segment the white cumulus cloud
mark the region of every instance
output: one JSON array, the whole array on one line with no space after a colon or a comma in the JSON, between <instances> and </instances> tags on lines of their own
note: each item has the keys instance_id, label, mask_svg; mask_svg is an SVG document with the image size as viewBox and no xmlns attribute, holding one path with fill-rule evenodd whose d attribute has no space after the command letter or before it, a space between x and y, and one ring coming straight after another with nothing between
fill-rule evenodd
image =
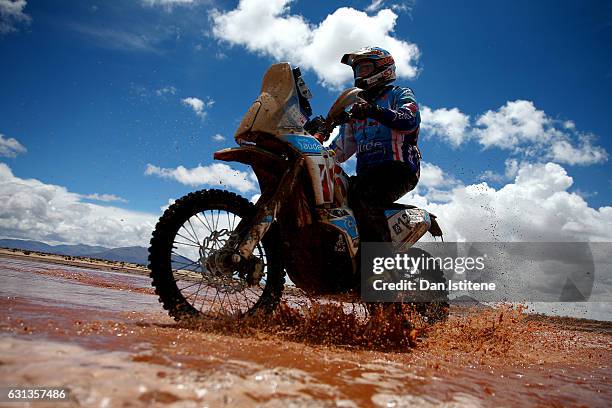
<instances>
[{"instance_id":1,"label":"white cumulus cloud","mask_svg":"<svg viewBox=\"0 0 612 408\"><path fill-rule=\"evenodd\" d=\"M442 108L433 110L426 106L421 107L421 129L429 134L437 136L447 141L451 146L456 147L460 145L468 136L466 132L468 128L470 119L469 116L463 113L457 108L448 109Z\"/></svg>"},{"instance_id":2,"label":"white cumulus cloud","mask_svg":"<svg viewBox=\"0 0 612 408\"><path fill-rule=\"evenodd\" d=\"M504 149L514 148L522 144L529 143L547 143L553 136L548 130L548 126L551 122L550 120L542 110L538 110L531 101L520 100L506 102L506 104L495 111L490 110L481 115L476 121L477 128L475 130L479 143L486 148L494 146Z\"/></svg>"},{"instance_id":3,"label":"white cumulus cloud","mask_svg":"<svg viewBox=\"0 0 612 408\"><path fill-rule=\"evenodd\" d=\"M203 118L206 116L207 112L206 110L214 105L214 100L209 98L206 102L196 97L189 97L182 99L182 103L186 106L190 107L195 113L198 117Z\"/></svg>"},{"instance_id":4,"label":"white cumulus cloud","mask_svg":"<svg viewBox=\"0 0 612 408\"><path fill-rule=\"evenodd\" d=\"M335 89L340 87L353 78L350 68L339 63L343 54L367 46L379 46L386 49L392 53L396 62L398 77L413 78L417 73L416 64L420 54L418 47L411 42L394 37L393 33L398 15L390 9L382 9L373 15L348 7L339 8L318 23L311 23L299 14L292 14L289 5L292 0L241 0L236 8L225 12L215 9L211 13L213 24L212 34L218 39L234 45L240 45L252 52L268 56L278 61L287 60L306 69L313 70L323 85Z\"/></svg>"},{"instance_id":5,"label":"white cumulus cloud","mask_svg":"<svg viewBox=\"0 0 612 408\"><path fill-rule=\"evenodd\" d=\"M13 138L7 138L2 134L0 134L0 156L13 158L20 154L26 153L27 149L17 140Z\"/></svg>"},{"instance_id":6,"label":"white cumulus cloud","mask_svg":"<svg viewBox=\"0 0 612 408\"><path fill-rule=\"evenodd\" d=\"M438 187L451 185L456 183L456 180L448 174L443 171L440 167L434 164L424 161L421 162L420 177L418 186L421 187L433 188Z\"/></svg>"},{"instance_id":7,"label":"white cumulus cloud","mask_svg":"<svg viewBox=\"0 0 612 408\"><path fill-rule=\"evenodd\" d=\"M438 202L445 202L449 200L449 188L450 188L461 183L458 180L450 174L446 172L440 167L434 164L425 161L421 161L420 168L420 175L419 182L412 194L421 194L427 196L430 200Z\"/></svg>"},{"instance_id":8,"label":"white cumulus cloud","mask_svg":"<svg viewBox=\"0 0 612 408\"><path fill-rule=\"evenodd\" d=\"M473 132L476 139L485 148L496 147L515 151L530 157L541 157L561 163L573 165L590 165L607 161L608 155L604 148L591 145L592 136L587 136L577 131L572 121L561 121L550 118L545 112L536 108L533 102L524 100L510 101L495 111L488 111L477 118ZM578 142L578 146L572 143Z\"/></svg>"},{"instance_id":9,"label":"white cumulus cloud","mask_svg":"<svg viewBox=\"0 0 612 408\"><path fill-rule=\"evenodd\" d=\"M587 138L583 138L579 146L577 147L572 146L570 142L566 140L558 140L553 143L551 147L551 157L558 162L565 163L572 165L587 165L605 162L608 158L608 154L605 149L599 146L593 146Z\"/></svg>"},{"instance_id":10,"label":"white cumulus cloud","mask_svg":"<svg viewBox=\"0 0 612 408\"><path fill-rule=\"evenodd\" d=\"M609 155L604 148L593 144L594 136L577 130L573 121L569 120L564 121L553 119L528 100L507 101L507 103L495 110L488 110L471 121L470 117L456 108L449 109L443 108L433 110L425 105L421 108L422 120L421 128L425 136L437 137L454 147L471 140L478 142L485 149L496 148L509 151L525 160L550 160L564 164L584 166L607 162ZM496 178L495 174L489 172L484 175L492 180Z\"/></svg>"},{"instance_id":11,"label":"white cumulus cloud","mask_svg":"<svg viewBox=\"0 0 612 408\"><path fill-rule=\"evenodd\" d=\"M156 215L127 210L116 207L99 205L82 201L83 196L69 191L63 186L47 184L35 179L23 179L15 176L6 164L0 162L0 236L11 238L32 239L50 243L87 244L113 247L138 245L146 246L158 216Z\"/></svg>"},{"instance_id":12,"label":"white cumulus cloud","mask_svg":"<svg viewBox=\"0 0 612 408\"><path fill-rule=\"evenodd\" d=\"M177 181L182 184L193 186L207 185L216 187L223 186L236 189L241 192L245 192L257 190L256 181L253 174L236 170L225 164L221 163L214 163L207 166L198 165L196 168L186 168L182 165L175 168L161 168L148 163L145 171L145 175L153 175Z\"/></svg>"}]
</instances>

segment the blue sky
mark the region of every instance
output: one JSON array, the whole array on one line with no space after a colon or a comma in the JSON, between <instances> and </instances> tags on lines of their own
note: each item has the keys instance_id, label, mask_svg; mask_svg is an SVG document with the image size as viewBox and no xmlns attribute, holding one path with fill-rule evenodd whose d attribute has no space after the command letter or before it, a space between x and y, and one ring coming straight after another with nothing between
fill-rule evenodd
<instances>
[{"instance_id":1,"label":"blue sky","mask_svg":"<svg viewBox=\"0 0 612 408\"><path fill-rule=\"evenodd\" d=\"M65 196L62 203L91 203L87 211L155 219L169 200L196 189L213 187L212 152L233 145L232 135L246 109L258 93L261 77L271 62L296 58L314 95L313 106L316 113L325 113L350 75L350 68L339 65L338 57L370 37L395 45L403 62L398 83L412 87L422 108L427 107L420 144L426 164L423 185L408 199L431 206L451 216L457 212L443 205L465 203L463 192L486 181L488 206L499 205L518 188L529 205L562 212L568 238L588 239L590 235L608 239L595 224L612 221L611 123L612 67L612 3L605 1L523 1L503 2L477 1L358 1L354 2L244 1L240 9L237 1L158 0L106 1L0 1L0 90L0 132L6 145L13 138L23 149L8 148L0 159L11 172L1 193L24 196L10 208L0 208L0 235L54 241L71 241L67 234L35 233L36 223L26 218L42 205L39 224L51 213L51 199L32 199L32 192L51 186ZM116 243L141 242L147 229L134 227ZM331 36L319 27L331 27L356 32L353 37ZM533 238L553 236L560 231L545 227L525 236ZM250 197L258 192L235 180L228 185ZM288 29L265 34L260 22L267 21ZM235 26L249 13L257 17L240 33ZM29 181L27 194L14 187L14 181L36 179L39 184ZM66 231L89 227L60 220ZM194 97L204 104L199 112L185 100ZM79 239L111 244L82 232ZM537 184L549 193L543 198L531 187ZM470 239L469 228L456 234ZM525 227L512 221L509 231ZM525 181L532 174L539 175L533 183ZM183 178L174 170L184 165ZM145 175L148 164L157 170ZM138 230L138 238L128 238Z\"/></svg>"}]
</instances>

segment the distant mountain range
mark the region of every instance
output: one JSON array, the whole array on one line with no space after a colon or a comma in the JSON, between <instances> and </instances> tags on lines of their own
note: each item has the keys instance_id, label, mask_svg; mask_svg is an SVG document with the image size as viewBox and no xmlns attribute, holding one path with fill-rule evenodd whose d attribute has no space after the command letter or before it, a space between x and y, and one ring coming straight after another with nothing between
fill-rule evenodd
<instances>
[{"instance_id":1,"label":"distant mountain range","mask_svg":"<svg viewBox=\"0 0 612 408\"><path fill-rule=\"evenodd\" d=\"M50 245L39 241L8 239L0 239L0 247L17 249L71 256L82 257L87 257L113 261L134 263L147 266L148 262L148 249L140 246L110 248L99 246L93 246L80 244L76 245Z\"/></svg>"}]
</instances>

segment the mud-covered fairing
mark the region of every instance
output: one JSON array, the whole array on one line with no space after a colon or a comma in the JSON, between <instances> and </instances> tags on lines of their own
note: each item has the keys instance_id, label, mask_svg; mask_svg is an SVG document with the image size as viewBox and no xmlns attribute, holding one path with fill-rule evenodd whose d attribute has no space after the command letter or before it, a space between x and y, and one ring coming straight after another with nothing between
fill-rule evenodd
<instances>
[{"instance_id":1,"label":"mud-covered fairing","mask_svg":"<svg viewBox=\"0 0 612 408\"><path fill-rule=\"evenodd\" d=\"M271 66L264 76L260 94L248 110L236 132L235 136L237 140L244 139L249 140L251 134L263 133L280 136L286 134L302 134L310 136L303 128L308 119L301 110L294 77L290 64L283 62Z\"/></svg>"}]
</instances>

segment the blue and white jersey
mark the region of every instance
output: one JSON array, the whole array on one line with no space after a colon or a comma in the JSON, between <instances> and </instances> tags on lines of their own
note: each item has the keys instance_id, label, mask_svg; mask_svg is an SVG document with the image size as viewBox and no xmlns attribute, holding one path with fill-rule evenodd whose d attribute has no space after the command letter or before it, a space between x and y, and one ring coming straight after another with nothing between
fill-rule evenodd
<instances>
[{"instance_id":1,"label":"blue and white jersey","mask_svg":"<svg viewBox=\"0 0 612 408\"><path fill-rule=\"evenodd\" d=\"M356 153L357 159L357 174L370 167L388 161L399 161L404 162L412 166L415 174L419 177L420 171L420 153L417 146L420 121L420 113L412 89L395 86L388 86L374 102L381 108L375 118L368 118L364 120L353 119L340 127L339 136L333 141L331 148L335 151L337 160L342 163Z\"/></svg>"}]
</instances>

